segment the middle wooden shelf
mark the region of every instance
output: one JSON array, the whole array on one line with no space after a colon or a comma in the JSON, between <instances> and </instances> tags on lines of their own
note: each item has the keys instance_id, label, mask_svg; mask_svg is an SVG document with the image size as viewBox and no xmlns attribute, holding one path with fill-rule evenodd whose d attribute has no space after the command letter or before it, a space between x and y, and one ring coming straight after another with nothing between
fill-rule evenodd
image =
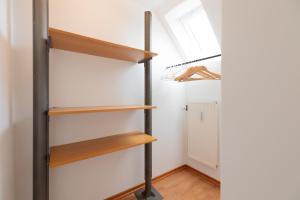
<instances>
[{"instance_id":1,"label":"middle wooden shelf","mask_svg":"<svg viewBox=\"0 0 300 200\"><path fill-rule=\"evenodd\" d=\"M152 142L158 140L150 135L146 134L142 132L135 131L135 132L126 133L114 135L96 139L67 144L56 146L50 147L50 165L49 163L50 168L53 168L70 163L95 157L114 152L119 151L140 145Z\"/></svg>"},{"instance_id":2,"label":"middle wooden shelf","mask_svg":"<svg viewBox=\"0 0 300 200\"><path fill-rule=\"evenodd\" d=\"M157 106L147 105L128 105L124 106L100 106L80 107L58 107L50 108L48 112L49 117L50 116L54 116L72 114L80 114L87 113L106 112L112 112L123 111L140 110L155 109L156 107Z\"/></svg>"}]
</instances>

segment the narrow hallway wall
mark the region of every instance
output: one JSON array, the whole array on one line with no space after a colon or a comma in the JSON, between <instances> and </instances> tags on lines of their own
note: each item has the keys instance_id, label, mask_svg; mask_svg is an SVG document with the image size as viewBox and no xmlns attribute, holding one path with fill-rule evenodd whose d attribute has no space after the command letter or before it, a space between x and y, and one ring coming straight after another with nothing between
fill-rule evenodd
<instances>
[{"instance_id":1,"label":"narrow hallway wall","mask_svg":"<svg viewBox=\"0 0 300 200\"><path fill-rule=\"evenodd\" d=\"M14 200L14 140L12 118L12 81L11 77L12 73L12 68L11 55L12 51L11 44L11 33L10 2L7 0L0 0L0 200Z\"/></svg>"},{"instance_id":2,"label":"narrow hallway wall","mask_svg":"<svg viewBox=\"0 0 300 200\"><path fill-rule=\"evenodd\" d=\"M300 196L299 186L300 182L300 162L299 157L300 149L299 140L300 108L299 104L300 100L300 61L299 57L300 47L300 29L299 25L300 13L300 2L296 0L288 0L282 1L266 0L262 1L258 0L223 0L223 73L222 92L223 108L221 142L221 165L222 187L222 200L298 200Z\"/></svg>"},{"instance_id":3,"label":"narrow hallway wall","mask_svg":"<svg viewBox=\"0 0 300 200\"><path fill-rule=\"evenodd\" d=\"M11 8L12 12L12 45L13 51L12 55L13 63L13 84L14 89L13 94L13 117L15 140L15 200L32 200L32 179L33 175L32 171L33 155L33 127L32 129L33 121L33 60L33 47L32 39L33 37L32 31L33 27L32 20L32 0L12 0Z\"/></svg>"}]
</instances>

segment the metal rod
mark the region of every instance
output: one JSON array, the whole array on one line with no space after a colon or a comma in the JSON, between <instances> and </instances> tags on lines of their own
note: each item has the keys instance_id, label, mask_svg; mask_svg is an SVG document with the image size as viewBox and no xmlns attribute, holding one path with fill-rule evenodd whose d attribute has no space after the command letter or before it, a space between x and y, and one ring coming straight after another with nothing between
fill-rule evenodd
<instances>
[{"instance_id":1,"label":"metal rod","mask_svg":"<svg viewBox=\"0 0 300 200\"><path fill-rule=\"evenodd\" d=\"M218 57L221 57L221 54L217 54L219 55L215 55L203 58L198 59L191 61L186 62L174 65L166 67L166 69L172 68L175 67L184 65L197 62L206 60Z\"/></svg>"},{"instance_id":2,"label":"metal rod","mask_svg":"<svg viewBox=\"0 0 300 200\"><path fill-rule=\"evenodd\" d=\"M152 143L147 143L149 144L145 144L145 189L141 189L136 192L135 191L135 195L138 200L144 200L148 199L155 200L162 200L163 198L159 193L152 185ZM152 105L152 78L151 59L144 60L145 76L145 105ZM151 23L152 17L150 11L145 11L145 51L151 51ZM144 110L145 117L144 119L145 133L152 136L152 110Z\"/></svg>"},{"instance_id":3,"label":"metal rod","mask_svg":"<svg viewBox=\"0 0 300 200\"><path fill-rule=\"evenodd\" d=\"M48 0L34 0L33 3L33 88L33 134L33 200L49 200L49 170L48 166L49 144L49 129L47 112L49 105L49 49L47 45L48 31Z\"/></svg>"},{"instance_id":4,"label":"metal rod","mask_svg":"<svg viewBox=\"0 0 300 200\"><path fill-rule=\"evenodd\" d=\"M145 186L144 197L146 198L151 196L152 186L152 143L149 143L145 145ZM151 84L152 77L151 60L149 60L144 63L145 73L145 105L152 105L152 82ZM151 13L150 11L146 11L145 14L145 50L147 51L151 51L151 22L152 18ZM145 110L145 133L151 135L152 135L152 111L150 108L149 110Z\"/></svg>"}]
</instances>

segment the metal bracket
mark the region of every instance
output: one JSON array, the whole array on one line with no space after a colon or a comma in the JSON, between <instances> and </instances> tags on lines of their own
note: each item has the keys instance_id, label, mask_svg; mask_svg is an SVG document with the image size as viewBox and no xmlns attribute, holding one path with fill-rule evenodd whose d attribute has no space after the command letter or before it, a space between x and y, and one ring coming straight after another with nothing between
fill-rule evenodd
<instances>
[{"instance_id":1,"label":"metal bracket","mask_svg":"<svg viewBox=\"0 0 300 200\"><path fill-rule=\"evenodd\" d=\"M139 61L138 60L138 64L141 64L146 62L152 60L152 57L148 58L146 58Z\"/></svg>"},{"instance_id":2,"label":"metal bracket","mask_svg":"<svg viewBox=\"0 0 300 200\"><path fill-rule=\"evenodd\" d=\"M52 48L52 40L51 36L48 36L48 39L46 40L47 46L49 49Z\"/></svg>"},{"instance_id":3,"label":"metal bracket","mask_svg":"<svg viewBox=\"0 0 300 200\"><path fill-rule=\"evenodd\" d=\"M50 155L49 153L46 157L47 164L49 167L50 163Z\"/></svg>"},{"instance_id":4,"label":"metal bracket","mask_svg":"<svg viewBox=\"0 0 300 200\"><path fill-rule=\"evenodd\" d=\"M186 104L184 109L187 111L188 111L188 104L187 106Z\"/></svg>"}]
</instances>

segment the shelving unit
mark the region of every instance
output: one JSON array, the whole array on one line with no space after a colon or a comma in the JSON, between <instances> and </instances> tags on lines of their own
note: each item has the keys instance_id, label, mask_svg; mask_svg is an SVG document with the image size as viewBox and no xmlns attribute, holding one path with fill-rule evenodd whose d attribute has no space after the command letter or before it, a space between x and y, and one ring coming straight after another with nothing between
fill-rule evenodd
<instances>
[{"instance_id":1,"label":"shelving unit","mask_svg":"<svg viewBox=\"0 0 300 200\"><path fill-rule=\"evenodd\" d=\"M115 112L124 111L139 110L156 109L156 106L145 105L141 106L102 106L82 107L62 107L50 108L47 115L52 116L64 115L75 114L93 113L102 112Z\"/></svg>"},{"instance_id":2,"label":"shelving unit","mask_svg":"<svg viewBox=\"0 0 300 200\"><path fill-rule=\"evenodd\" d=\"M50 150L50 168L54 168L63 165L82 160L111 153L114 152L119 151L140 145L156 141L156 138L141 132L134 132L130 133L124 133L107 137L95 139L79 142L51 147Z\"/></svg>"},{"instance_id":3,"label":"shelving unit","mask_svg":"<svg viewBox=\"0 0 300 200\"><path fill-rule=\"evenodd\" d=\"M146 199L157 200L161 200L162 196L152 187L152 142L157 141L152 135L152 109L157 108L152 103L151 74L151 59L158 54L149 51L151 50L151 12L145 12L145 50L138 49L97 39L48 27L48 0L34 1L34 17L33 21L34 27L34 87L34 117L33 158L33 200L49 200L49 168L53 168L94 157L127 149L139 145L145 144L145 188L135 193L138 200ZM144 63L145 71L145 105L113 106L70 107L56 108L49 108L49 48L54 48L69 51L114 59L138 63ZM133 111L134 110L144 110L145 116L144 124L145 128L144 132L137 131L115 135L73 143L49 147L49 118L54 116L76 114L107 112Z\"/></svg>"}]
</instances>

